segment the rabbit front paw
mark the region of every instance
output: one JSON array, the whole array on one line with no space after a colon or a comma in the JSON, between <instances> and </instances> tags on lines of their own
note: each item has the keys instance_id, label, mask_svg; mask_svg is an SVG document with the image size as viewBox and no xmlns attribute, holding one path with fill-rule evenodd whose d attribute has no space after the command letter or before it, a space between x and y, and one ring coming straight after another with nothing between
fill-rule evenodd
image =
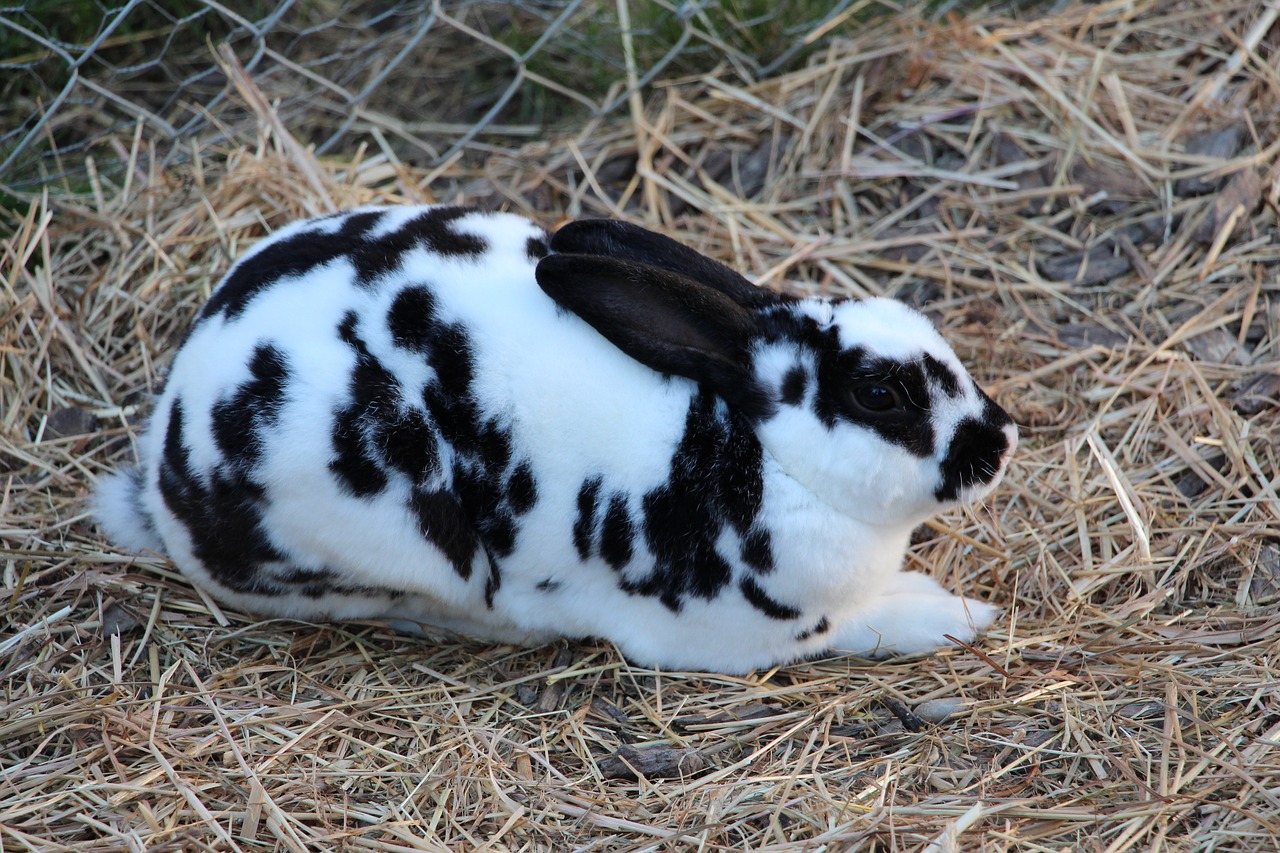
<instances>
[{"instance_id":1,"label":"rabbit front paw","mask_svg":"<svg viewBox=\"0 0 1280 853\"><path fill-rule=\"evenodd\" d=\"M832 649L880 657L919 653L961 642L970 642L994 621L1000 612L999 608L984 602L951 594L930 577L917 573L902 572L897 575L888 590L868 606L849 619L836 633L831 642Z\"/></svg>"}]
</instances>

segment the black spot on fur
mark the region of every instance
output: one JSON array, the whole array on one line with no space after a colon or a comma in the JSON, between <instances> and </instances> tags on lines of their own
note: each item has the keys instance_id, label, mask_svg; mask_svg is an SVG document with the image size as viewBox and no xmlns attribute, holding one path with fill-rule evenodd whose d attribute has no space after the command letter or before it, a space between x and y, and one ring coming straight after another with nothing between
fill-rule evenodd
<instances>
[{"instance_id":1,"label":"black spot on fur","mask_svg":"<svg viewBox=\"0 0 1280 853\"><path fill-rule=\"evenodd\" d=\"M529 461L525 460L516 468L509 481L507 491L508 499L512 510L518 514L523 514L529 511L537 501L537 491L536 484Z\"/></svg>"},{"instance_id":2,"label":"black spot on fur","mask_svg":"<svg viewBox=\"0 0 1280 853\"><path fill-rule=\"evenodd\" d=\"M657 562L648 577L623 581L623 588L629 592L656 597L671 610L678 612L685 596L691 595L711 600L731 581L731 567L714 547L722 531L729 525L744 537L759 513L763 496L762 451L749 424L704 389L691 401L683 436L674 456L666 483L643 497L644 537Z\"/></svg>"},{"instance_id":3,"label":"black spot on fur","mask_svg":"<svg viewBox=\"0 0 1280 853\"><path fill-rule=\"evenodd\" d=\"M453 464L445 471L430 470L456 502L455 516L444 524L444 550L452 550L455 569L464 557L469 567L477 548L482 548L489 558L490 570L486 578L485 597L490 604L501 583L501 560L514 552L519 528L517 517L528 512L539 498L529 459L515 459L511 428L481 413L473 392L474 356L466 326L443 322L436 313L435 299L428 290L411 287L396 297L386 319L396 345L421 354L435 375L421 390L421 401L428 415L422 420L432 432L431 448L442 444L453 449ZM429 518L420 525L426 538L437 541ZM469 536L461 537L455 530L465 526Z\"/></svg>"},{"instance_id":4,"label":"black spot on fur","mask_svg":"<svg viewBox=\"0 0 1280 853\"><path fill-rule=\"evenodd\" d=\"M153 539L159 540L159 535L155 528L154 519L143 503L144 473L141 467L128 468L124 473L129 479L127 496L134 516L145 532Z\"/></svg>"},{"instance_id":5,"label":"black spot on fur","mask_svg":"<svg viewBox=\"0 0 1280 853\"><path fill-rule=\"evenodd\" d=\"M239 387L230 398L219 401L212 408L212 423L214 439L218 448L231 464L243 470L247 470L257 465L261 454L263 429L276 422L288 379L288 371L284 355L276 348L268 344L259 344L254 349L249 365L251 379Z\"/></svg>"},{"instance_id":6,"label":"black spot on fur","mask_svg":"<svg viewBox=\"0 0 1280 853\"><path fill-rule=\"evenodd\" d=\"M830 428L839 420L870 428L887 442L903 448L916 457L927 458L935 453L935 432L931 421L929 388L922 362L905 362L870 356L861 348L840 349L835 330L830 329L819 352L817 392L815 396L815 414ZM868 383L892 386L903 406L884 412L871 412L857 405L854 391Z\"/></svg>"},{"instance_id":7,"label":"black spot on fur","mask_svg":"<svg viewBox=\"0 0 1280 853\"><path fill-rule=\"evenodd\" d=\"M344 583L338 580L338 574L330 569L306 569L295 567L288 568L271 574L271 581L280 591L302 596L315 600L332 595L378 599L392 602L404 597L405 591L370 585Z\"/></svg>"},{"instance_id":8,"label":"black spot on fur","mask_svg":"<svg viewBox=\"0 0 1280 853\"><path fill-rule=\"evenodd\" d=\"M375 454L383 463L408 477L411 481L421 484L429 482L438 475L440 467L437 445L438 438L420 410L407 407L397 412L391 412L373 428L370 437Z\"/></svg>"},{"instance_id":9,"label":"black spot on fur","mask_svg":"<svg viewBox=\"0 0 1280 853\"><path fill-rule=\"evenodd\" d=\"M479 237L454 231L451 226L455 220L472 212L468 208L454 207L440 207L425 211L407 222L399 228L374 238L357 242L349 253L355 268L357 281L368 288L374 286L378 279L398 269L402 264L406 253L418 247L424 247L436 254L455 257L476 256L487 250L487 244Z\"/></svg>"},{"instance_id":10,"label":"black spot on fur","mask_svg":"<svg viewBox=\"0 0 1280 853\"><path fill-rule=\"evenodd\" d=\"M1008 415L988 399L981 419L967 418L958 424L941 465L942 481L935 491L935 498L940 502L955 501L963 489L988 483L994 478L1010 445L1003 428L1012 422Z\"/></svg>"},{"instance_id":11,"label":"black spot on fur","mask_svg":"<svg viewBox=\"0 0 1280 853\"><path fill-rule=\"evenodd\" d=\"M600 555L615 570L623 569L631 560L633 555L633 541L635 533L635 525L629 513L625 496L620 493L614 493L611 498L602 523L600 541Z\"/></svg>"},{"instance_id":12,"label":"black spot on fur","mask_svg":"<svg viewBox=\"0 0 1280 853\"><path fill-rule=\"evenodd\" d=\"M484 591L484 600L487 608L492 609L494 605L494 599L498 590L500 589L502 581L501 573L498 562L490 558L489 571L486 577L486 581Z\"/></svg>"},{"instance_id":13,"label":"black spot on fur","mask_svg":"<svg viewBox=\"0 0 1280 853\"><path fill-rule=\"evenodd\" d=\"M592 556L596 509L602 482L602 478L596 477L585 480L580 487L577 498L577 512L572 531L574 545L581 560L585 561Z\"/></svg>"},{"instance_id":14,"label":"black spot on fur","mask_svg":"<svg viewBox=\"0 0 1280 853\"><path fill-rule=\"evenodd\" d=\"M761 573L768 573L775 567L771 544L771 537L768 529L760 527L754 527L742 540L741 559L752 569Z\"/></svg>"},{"instance_id":15,"label":"black spot on fur","mask_svg":"<svg viewBox=\"0 0 1280 853\"><path fill-rule=\"evenodd\" d=\"M802 401L807 385L807 376L802 368L796 366L788 370L784 378L781 390L781 400L784 404L793 405L799 405Z\"/></svg>"},{"instance_id":16,"label":"black spot on fur","mask_svg":"<svg viewBox=\"0 0 1280 853\"><path fill-rule=\"evenodd\" d=\"M328 467L345 491L352 496L366 498L381 494L390 482L376 449L380 439L400 421L404 400L399 384L395 378L371 353L356 332L358 318L355 312L347 312L338 328L339 337L355 351L356 361L347 387L352 402L335 413L331 431L331 442L335 455Z\"/></svg>"},{"instance_id":17,"label":"black spot on fur","mask_svg":"<svg viewBox=\"0 0 1280 853\"><path fill-rule=\"evenodd\" d=\"M561 586L561 582L551 578L547 578L535 585L535 589L542 592L554 592L559 590Z\"/></svg>"},{"instance_id":18,"label":"black spot on fur","mask_svg":"<svg viewBox=\"0 0 1280 853\"><path fill-rule=\"evenodd\" d=\"M488 250L488 244L477 236L456 231L452 226L457 219L476 212L470 208L453 206L432 208L407 223L398 233L405 233L412 239L411 246L421 242L433 253L453 257L479 256Z\"/></svg>"},{"instance_id":19,"label":"black spot on fur","mask_svg":"<svg viewBox=\"0 0 1280 853\"><path fill-rule=\"evenodd\" d=\"M348 311L339 327L338 336L354 350L356 361L348 386L351 402L335 414L331 440L335 455L329 466L345 490L356 497L370 497L381 493L388 485L390 471L399 472L415 484L424 485L435 480L441 473L439 450L440 437L422 409L409 405L399 381L372 353L356 332L357 316Z\"/></svg>"},{"instance_id":20,"label":"black spot on fur","mask_svg":"<svg viewBox=\"0 0 1280 853\"><path fill-rule=\"evenodd\" d=\"M796 619L801 615L801 611L796 608L784 605L769 596L751 576L744 576L739 583L739 587L748 603L761 612L767 617L776 620L787 620Z\"/></svg>"},{"instance_id":21,"label":"black spot on fur","mask_svg":"<svg viewBox=\"0 0 1280 853\"><path fill-rule=\"evenodd\" d=\"M328 466L346 492L356 497L366 498L382 493L388 485L388 478L368 452L363 438L360 420L360 410L353 406L342 410L336 414L331 431L331 441L335 454Z\"/></svg>"},{"instance_id":22,"label":"black spot on fur","mask_svg":"<svg viewBox=\"0 0 1280 853\"><path fill-rule=\"evenodd\" d=\"M276 591L259 569L262 564L284 561L284 557L269 541L262 523L265 490L253 480L244 461L218 467L208 472L208 481L193 467L190 450L183 439L185 415L183 400L173 401L167 420L159 473L160 490L167 507L191 534L194 553L217 582L235 591L268 594Z\"/></svg>"},{"instance_id":23,"label":"black spot on fur","mask_svg":"<svg viewBox=\"0 0 1280 853\"><path fill-rule=\"evenodd\" d=\"M365 241L366 235L383 214L376 212L349 214L335 233L323 233L312 229L272 242L253 253L234 266L226 278L214 291L199 313L199 321L223 312L229 319L237 316L254 297L275 285L282 279L300 276L352 253Z\"/></svg>"},{"instance_id":24,"label":"black spot on fur","mask_svg":"<svg viewBox=\"0 0 1280 853\"><path fill-rule=\"evenodd\" d=\"M535 262L548 255L550 250L548 240L545 236L529 238L526 245L526 252L529 260Z\"/></svg>"},{"instance_id":25,"label":"black spot on fur","mask_svg":"<svg viewBox=\"0 0 1280 853\"><path fill-rule=\"evenodd\" d=\"M495 422L491 420L485 422L477 432L478 444L475 449L481 458L487 470L492 474L497 474L506 468L511 458L512 452L512 437L509 429L501 427Z\"/></svg>"},{"instance_id":26,"label":"black spot on fur","mask_svg":"<svg viewBox=\"0 0 1280 853\"><path fill-rule=\"evenodd\" d=\"M514 550L515 538L514 520L509 508L503 503L500 481L490 475L481 467L469 464L461 458L455 460L452 475L453 488L490 556L507 557Z\"/></svg>"},{"instance_id":27,"label":"black spot on fur","mask_svg":"<svg viewBox=\"0 0 1280 853\"><path fill-rule=\"evenodd\" d=\"M426 286L414 286L405 288L396 295L388 311L387 322L395 345L421 353L428 352L431 348L436 302L434 296Z\"/></svg>"},{"instance_id":28,"label":"black spot on fur","mask_svg":"<svg viewBox=\"0 0 1280 853\"><path fill-rule=\"evenodd\" d=\"M731 415L718 424L721 440L717 450L716 464L719 471L717 496L719 507L724 517L740 536L746 536L761 510L764 487L763 481L762 450L753 430Z\"/></svg>"},{"instance_id":29,"label":"black spot on fur","mask_svg":"<svg viewBox=\"0 0 1280 853\"><path fill-rule=\"evenodd\" d=\"M465 331L454 325L435 325L432 334L428 363L436 371L436 379L423 390L424 403L435 425L445 439L465 455L478 454L482 426L476 406L470 395L473 378L473 355Z\"/></svg>"},{"instance_id":30,"label":"black spot on fur","mask_svg":"<svg viewBox=\"0 0 1280 853\"><path fill-rule=\"evenodd\" d=\"M475 257L487 250L487 244L477 236L456 232L452 226L456 220L474 211L461 207L438 207L426 211L388 233L370 236L384 217L384 212L374 211L345 214L340 227L332 233L310 228L286 238L273 241L237 264L214 292L199 314L200 320L223 312L229 318L237 316L254 297L285 279L301 276L335 261L349 260L353 265L358 282L367 287L374 286L381 277L401 266L406 252L422 246L438 254L453 257Z\"/></svg>"},{"instance_id":31,"label":"black spot on fur","mask_svg":"<svg viewBox=\"0 0 1280 853\"><path fill-rule=\"evenodd\" d=\"M952 370L944 364L929 354L925 354L922 361L924 370L929 379L949 397L955 399L962 395L960 381Z\"/></svg>"},{"instance_id":32,"label":"black spot on fur","mask_svg":"<svg viewBox=\"0 0 1280 853\"><path fill-rule=\"evenodd\" d=\"M795 636L795 641L800 642L806 641L812 637L826 633L830 628L830 623L828 617L823 616L814 626L801 632Z\"/></svg>"},{"instance_id":33,"label":"black spot on fur","mask_svg":"<svg viewBox=\"0 0 1280 853\"><path fill-rule=\"evenodd\" d=\"M465 580L471 578L472 566L479 542L470 520L456 496L446 491L427 491L415 488L410 495L410 507L418 521L420 533L444 554L460 577Z\"/></svg>"}]
</instances>

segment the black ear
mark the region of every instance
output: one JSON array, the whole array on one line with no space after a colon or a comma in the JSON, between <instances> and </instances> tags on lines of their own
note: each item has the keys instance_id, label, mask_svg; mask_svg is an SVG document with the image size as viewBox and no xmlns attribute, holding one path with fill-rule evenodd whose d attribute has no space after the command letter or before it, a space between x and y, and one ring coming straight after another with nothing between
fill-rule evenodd
<instances>
[{"instance_id":1,"label":"black ear","mask_svg":"<svg viewBox=\"0 0 1280 853\"><path fill-rule=\"evenodd\" d=\"M641 263L679 274L712 287L743 305L758 306L778 301L779 296L771 291L756 287L732 269L668 237L619 220L585 219L568 223L555 232L550 243L551 252L603 256Z\"/></svg>"},{"instance_id":2,"label":"black ear","mask_svg":"<svg viewBox=\"0 0 1280 853\"><path fill-rule=\"evenodd\" d=\"M558 305L583 319L626 354L657 371L703 382L736 409L751 417L764 417L773 410L773 402L751 372L749 347L757 326L755 313L714 288L661 267L595 255L550 254L539 261L535 273L539 285Z\"/></svg>"}]
</instances>

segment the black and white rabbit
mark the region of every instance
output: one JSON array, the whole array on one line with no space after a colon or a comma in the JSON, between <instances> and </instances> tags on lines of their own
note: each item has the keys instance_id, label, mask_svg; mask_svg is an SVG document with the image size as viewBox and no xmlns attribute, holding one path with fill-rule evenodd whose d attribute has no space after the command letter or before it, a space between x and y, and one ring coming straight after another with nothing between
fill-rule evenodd
<instances>
[{"instance_id":1,"label":"black and white rabbit","mask_svg":"<svg viewBox=\"0 0 1280 853\"><path fill-rule=\"evenodd\" d=\"M452 207L364 208L292 225L256 245L218 285L177 354L139 447L141 465L101 481L95 514L121 546L166 552L192 580L226 602L252 612L307 619L387 618L421 623L493 640L532 643L559 636L608 638L631 660L660 667L739 673L833 650L908 654L974 636L998 611L988 604L951 595L929 576L899 570L913 527L940 510L982 497L999 481L1017 438L1011 418L980 390L927 319L896 301L793 298L755 287L732 270L665 237L618 221L579 220L550 235L523 217Z\"/></svg>"}]
</instances>

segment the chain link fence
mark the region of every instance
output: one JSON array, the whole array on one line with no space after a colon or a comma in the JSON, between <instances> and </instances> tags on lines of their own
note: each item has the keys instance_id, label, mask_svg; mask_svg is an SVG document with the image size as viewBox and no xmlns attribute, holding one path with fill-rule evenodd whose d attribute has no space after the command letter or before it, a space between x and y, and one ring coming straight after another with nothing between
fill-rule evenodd
<instances>
[{"instance_id":1,"label":"chain link fence","mask_svg":"<svg viewBox=\"0 0 1280 853\"><path fill-rule=\"evenodd\" d=\"M607 115L625 107L629 95L667 77L721 70L751 80L798 61L863 15L871 0L472 0L391 3L368 0L260 0L234 4L205 0L36 0L0 10L0 191L23 196L50 185L72 193L82 187L88 156L101 171L120 161L120 137L140 131L165 159L242 135L250 118L238 105L218 56L229 51L274 105L286 128L323 154L341 152L373 139L410 164L437 164L458 155L539 135L551 124Z\"/></svg>"}]
</instances>

